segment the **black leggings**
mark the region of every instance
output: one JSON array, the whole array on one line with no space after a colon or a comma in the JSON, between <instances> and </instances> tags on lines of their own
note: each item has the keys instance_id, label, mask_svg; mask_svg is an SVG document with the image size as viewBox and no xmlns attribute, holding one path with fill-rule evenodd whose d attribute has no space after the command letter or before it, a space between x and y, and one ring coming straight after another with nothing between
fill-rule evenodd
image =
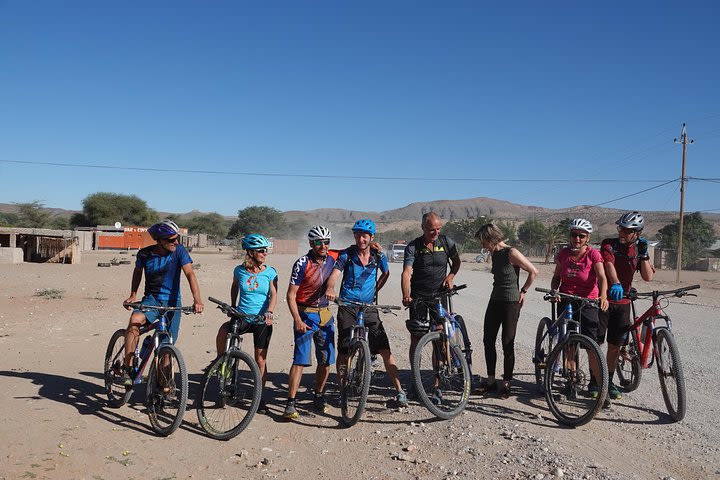
<instances>
[{"instance_id":1,"label":"black leggings","mask_svg":"<svg viewBox=\"0 0 720 480\"><path fill-rule=\"evenodd\" d=\"M502 325L502 341L504 361L504 368L503 379L507 381L512 381L515 361L514 348L514 344L518 319L520 311L520 304L517 302L510 302L490 300L485 314L484 323L483 339L488 376L495 376L496 363L497 357L495 345L497 335Z\"/></svg>"}]
</instances>

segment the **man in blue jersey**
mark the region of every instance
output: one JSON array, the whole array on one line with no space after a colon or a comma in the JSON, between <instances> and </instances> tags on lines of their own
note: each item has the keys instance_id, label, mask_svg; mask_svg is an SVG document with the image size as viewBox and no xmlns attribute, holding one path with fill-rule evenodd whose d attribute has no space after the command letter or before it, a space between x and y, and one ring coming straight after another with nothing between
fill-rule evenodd
<instances>
[{"instance_id":1,"label":"man in blue jersey","mask_svg":"<svg viewBox=\"0 0 720 480\"><path fill-rule=\"evenodd\" d=\"M389 269L386 256L371 246L376 230L374 222L366 219L356 221L352 229L356 244L341 252L336 261L334 270L327 283L326 297L330 300L336 299L335 284L342 271L343 274L340 291L340 299L364 303L374 303L377 293L385 284L389 276ZM368 308L365 312L365 321L371 353L382 355L386 371L397 391L394 401L395 405L403 407L408 405L407 396L400 383L395 359L391 352L389 340L376 309ZM346 365L351 331L357 323L358 307L340 306L337 313L338 329L338 352L337 367ZM338 368L338 375L342 376L342 369ZM379 269L380 275L376 280L376 273Z\"/></svg>"},{"instance_id":2,"label":"man in blue jersey","mask_svg":"<svg viewBox=\"0 0 720 480\"><path fill-rule=\"evenodd\" d=\"M202 302L198 282L192 267L192 260L184 246L178 243L180 232L178 226L170 220L165 220L150 227L147 231L157 243L138 251L132 278L130 295L124 303L136 302L137 293L144 272L145 276L145 290L141 303L146 305L169 306L181 306L180 281L180 271L184 273L189 283L193 299L194 313L202 313L204 306ZM158 311L152 310L145 312L134 310L130 318L125 337L125 367L129 366L138 343L139 329L145 322L155 322L159 317ZM172 336L173 342L177 341L179 331L180 315L178 311L167 315L169 322L169 330ZM127 386L132 386L132 380L126 371L121 381Z\"/></svg>"}]
</instances>

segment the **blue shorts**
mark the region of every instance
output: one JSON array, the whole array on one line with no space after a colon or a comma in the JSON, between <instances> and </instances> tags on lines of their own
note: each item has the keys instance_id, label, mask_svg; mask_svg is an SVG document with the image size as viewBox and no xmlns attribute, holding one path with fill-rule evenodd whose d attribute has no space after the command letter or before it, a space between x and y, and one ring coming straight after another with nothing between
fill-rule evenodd
<instances>
[{"instance_id":1,"label":"blue shorts","mask_svg":"<svg viewBox=\"0 0 720 480\"><path fill-rule=\"evenodd\" d=\"M166 319L168 323L168 332L172 335L173 343L174 345L178 339L181 314L179 311L171 311L166 314ZM150 309L146 311L134 310L133 313L140 313L145 314L146 322L153 323L159 320L160 316L160 312L154 309ZM151 295L142 298L141 303L145 305L158 306L168 306L168 302L160 301Z\"/></svg>"},{"instance_id":2,"label":"blue shorts","mask_svg":"<svg viewBox=\"0 0 720 480\"><path fill-rule=\"evenodd\" d=\"M335 363L335 335L334 320L332 317L324 326L320 326L320 316L319 312L304 311L300 309L300 316L302 320L310 329L303 333L294 330L294 336L295 340L293 365L308 366L312 365L311 358L311 354L312 342L314 341L316 358L319 365L329 365Z\"/></svg>"}]
</instances>

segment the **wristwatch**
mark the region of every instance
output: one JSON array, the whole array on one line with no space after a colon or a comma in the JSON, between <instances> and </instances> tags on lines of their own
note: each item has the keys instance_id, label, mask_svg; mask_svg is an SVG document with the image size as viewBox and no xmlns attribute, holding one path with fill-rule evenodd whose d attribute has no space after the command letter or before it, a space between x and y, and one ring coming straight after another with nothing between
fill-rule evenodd
<instances>
[{"instance_id":1,"label":"wristwatch","mask_svg":"<svg viewBox=\"0 0 720 480\"><path fill-rule=\"evenodd\" d=\"M524 293L522 294L527 294L527 291L524 287L520 289L520 292Z\"/></svg>"}]
</instances>

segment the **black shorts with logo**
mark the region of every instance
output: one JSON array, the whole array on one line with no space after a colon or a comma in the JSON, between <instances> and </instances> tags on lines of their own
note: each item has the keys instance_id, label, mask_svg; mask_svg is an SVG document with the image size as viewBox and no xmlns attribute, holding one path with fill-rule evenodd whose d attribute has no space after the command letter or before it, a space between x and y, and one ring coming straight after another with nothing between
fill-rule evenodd
<instances>
[{"instance_id":1,"label":"black shorts with logo","mask_svg":"<svg viewBox=\"0 0 720 480\"><path fill-rule=\"evenodd\" d=\"M365 310L364 317L364 325L368 332L368 341L371 353L376 354L383 350L390 350L389 340L378 314L377 309L370 307ZM338 353L348 353L351 331L357 324L357 317L358 307L340 306L338 309L337 319L338 327Z\"/></svg>"},{"instance_id":2,"label":"black shorts with logo","mask_svg":"<svg viewBox=\"0 0 720 480\"><path fill-rule=\"evenodd\" d=\"M628 328L631 324L631 303L610 303L607 311L599 313L598 343L602 345L607 335L607 342L616 346L622 346L626 343L628 332Z\"/></svg>"}]
</instances>

